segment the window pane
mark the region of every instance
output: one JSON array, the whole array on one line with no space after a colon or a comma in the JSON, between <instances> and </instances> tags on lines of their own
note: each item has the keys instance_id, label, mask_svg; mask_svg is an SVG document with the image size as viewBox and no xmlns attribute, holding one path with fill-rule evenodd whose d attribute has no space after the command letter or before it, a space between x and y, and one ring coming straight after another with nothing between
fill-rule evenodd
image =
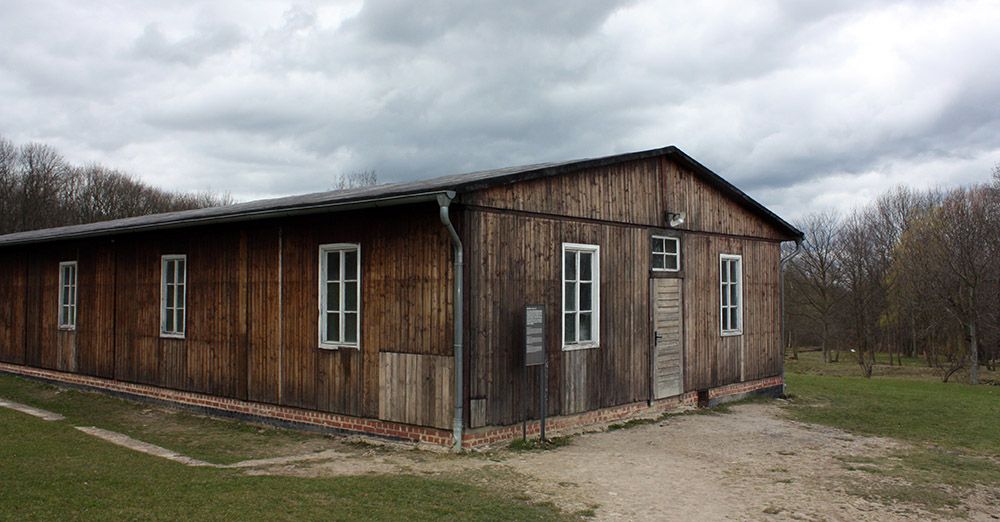
<instances>
[{"instance_id":1,"label":"window pane","mask_svg":"<svg viewBox=\"0 0 1000 522\"><path fill-rule=\"evenodd\" d=\"M564 311L576 311L576 283L569 282L564 285L565 296L564 301Z\"/></svg>"},{"instance_id":2,"label":"window pane","mask_svg":"<svg viewBox=\"0 0 1000 522\"><path fill-rule=\"evenodd\" d=\"M356 250L344 251L344 262L345 280L357 280L358 260L358 254Z\"/></svg>"},{"instance_id":3,"label":"window pane","mask_svg":"<svg viewBox=\"0 0 1000 522\"><path fill-rule=\"evenodd\" d=\"M71 265L69 268L69 274L70 284L75 286L76 282L76 269L75 265Z\"/></svg>"},{"instance_id":4,"label":"window pane","mask_svg":"<svg viewBox=\"0 0 1000 522\"><path fill-rule=\"evenodd\" d=\"M591 319L592 315L591 313L580 313L580 330L579 341L588 341L593 340L592 331Z\"/></svg>"},{"instance_id":5,"label":"window pane","mask_svg":"<svg viewBox=\"0 0 1000 522\"><path fill-rule=\"evenodd\" d=\"M344 291L345 306L344 310L354 312L358 311L358 297L357 293L358 289L358 282L349 282L344 284L345 293Z\"/></svg>"},{"instance_id":6,"label":"window pane","mask_svg":"<svg viewBox=\"0 0 1000 522\"><path fill-rule=\"evenodd\" d=\"M326 316L327 321L326 336L325 341L338 342L340 339L340 326L339 321L340 317L340 313L327 313Z\"/></svg>"},{"instance_id":7,"label":"window pane","mask_svg":"<svg viewBox=\"0 0 1000 522\"><path fill-rule=\"evenodd\" d=\"M571 313L565 313L564 316L564 332L565 342L567 344L576 342L576 338L575 315L577 314Z\"/></svg>"},{"instance_id":8,"label":"window pane","mask_svg":"<svg viewBox=\"0 0 1000 522\"><path fill-rule=\"evenodd\" d=\"M358 331L357 325L358 313L344 313L344 329L345 333L344 338L344 342L351 343L357 343Z\"/></svg>"},{"instance_id":9,"label":"window pane","mask_svg":"<svg viewBox=\"0 0 1000 522\"><path fill-rule=\"evenodd\" d=\"M652 267L655 269L662 269L666 268L665 257L661 254L653 254L652 259Z\"/></svg>"},{"instance_id":10,"label":"window pane","mask_svg":"<svg viewBox=\"0 0 1000 522\"><path fill-rule=\"evenodd\" d=\"M730 284L730 304L735 305L739 304L739 298L738 285L734 284Z\"/></svg>"},{"instance_id":11,"label":"window pane","mask_svg":"<svg viewBox=\"0 0 1000 522\"><path fill-rule=\"evenodd\" d=\"M186 287L183 285L176 285L176 291L177 297L176 306L179 308L185 308L185 297Z\"/></svg>"},{"instance_id":12,"label":"window pane","mask_svg":"<svg viewBox=\"0 0 1000 522\"><path fill-rule=\"evenodd\" d=\"M737 270L737 264L736 260L732 260L729 265L730 267L730 282L734 282L738 281Z\"/></svg>"},{"instance_id":13,"label":"window pane","mask_svg":"<svg viewBox=\"0 0 1000 522\"><path fill-rule=\"evenodd\" d=\"M678 251L678 247L679 241L675 239L669 239L665 241L665 245L664 252L671 254L676 254Z\"/></svg>"},{"instance_id":14,"label":"window pane","mask_svg":"<svg viewBox=\"0 0 1000 522\"><path fill-rule=\"evenodd\" d=\"M723 283L720 288L721 294L721 306L724 308L729 305L729 293L727 284Z\"/></svg>"},{"instance_id":15,"label":"window pane","mask_svg":"<svg viewBox=\"0 0 1000 522\"><path fill-rule=\"evenodd\" d=\"M165 316L166 314L165 321L165 332L173 332L175 324L174 323L174 315L171 310L167 310Z\"/></svg>"},{"instance_id":16,"label":"window pane","mask_svg":"<svg viewBox=\"0 0 1000 522\"><path fill-rule=\"evenodd\" d=\"M651 241L651 248L653 253L660 253L664 252L664 239L659 237L653 237Z\"/></svg>"},{"instance_id":17,"label":"window pane","mask_svg":"<svg viewBox=\"0 0 1000 522\"><path fill-rule=\"evenodd\" d=\"M592 310L592 283L580 283L580 311L588 311ZM582 332L582 325L581 330Z\"/></svg>"},{"instance_id":18,"label":"window pane","mask_svg":"<svg viewBox=\"0 0 1000 522\"><path fill-rule=\"evenodd\" d=\"M592 280L592 253L579 252L580 260L580 280Z\"/></svg>"},{"instance_id":19,"label":"window pane","mask_svg":"<svg viewBox=\"0 0 1000 522\"><path fill-rule=\"evenodd\" d=\"M326 281L336 281L340 280L340 251L330 252L326 253L327 264Z\"/></svg>"},{"instance_id":20,"label":"window pane","mask_svg":"<svg viewBox=\"0 0 1000 522\"><path fill-rule=\"evenodd\" d=\"M564 266L565 280L569 281L576 280L576 253L567 251L565 254L564 259Z\"/></svg>"},{"instance_id":21,"label":"window pane","mask_svg":"<svg viewBox=\"0 0 1000 522\"><path fill-rule=\"evenodd\" d=\"M327 311L340 311L340 283L327 283L326 292L327 305L326 308Z\"/></svg>"},{"instance_id":22,"label":"window pane","mask_svg":"<svg viewBox=\"0 0 1000 522\"><path fill-rule=\"evenodd\" d=\"M63 304L67 304L71 301L69 299L70 297L70 290L69 286L64 285L62 288L62 302Z\"/></svg>"},{"instance_id":23,"label":"window pane","mask_svg":"<svg viewBox=\"0 0 1000 522\"><path fill-rule=\"evenodd\" d=\"M182 283L185 281L186 262L183 260L176 260L177 268L177 282Z\"/></svg>"},{"instance_id":24,"label":"window pane","mask_svg":"<svg viewBox=\"0 0 1000 522\"><path fill-rule=\"evenodd\" d=\"M664 268L671 270L678 270L678 257L675 255L668 255L664 257Z\"/></svg>"},{"instance_id":25,"label":"window pane","mask_svg":"<svg viewBox=\"0 0 1000 522\"><path fill-rule=\"evenodd\" d=\"M164 266L165 278L166 283L170 284L175 282L175 261L167 261Z\"/></svg>"},{"instance_id":26,"label":"window pane","mask_svg":"<svg viewBox=\"0 0 1000 522\"><path fill-rule=\"evenodd\" d=\"M177 325L176 330L179 333L184 333L185 329L185 316L182 308L175 311L177 317L176 321Z\"/></svg>"},{"instance_id":27,"label":"window pane","mask_svg":"<svg viewBox=\"0 0 1000 522\"><path fill-rule=\"evenodd\" d=\"M731 329L735 330L739 329L738 314L738 307L731 307L730 310L730 321L729 321Z\"/></svg>"},{"instance_id":28,"label":"window pane","mask_svg":"<svg viewBox=\"0 0 1000 522\"><path fill-rule=\"evenodd\" d=\"M165 289L166 307L169 309L175 307L175 285L168 284Z\"/></svg>"}]
</instances>

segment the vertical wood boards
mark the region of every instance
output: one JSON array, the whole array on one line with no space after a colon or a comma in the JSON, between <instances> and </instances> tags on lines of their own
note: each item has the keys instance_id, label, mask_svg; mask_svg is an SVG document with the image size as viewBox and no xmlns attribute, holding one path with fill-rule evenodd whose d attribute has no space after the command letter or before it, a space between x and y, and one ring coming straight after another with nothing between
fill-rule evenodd
<instances>
[{"instance_id":1,"label":"vertical wood boards","mask_svg":"<svg viewBox=\"0 0 1000 522\"><path fill-rule=\"evenodd\" d=\"M413 424L427 425L444 429L451 429L454 400L453 386L454 358L446 356L383 352L379 354L380 381L379 418L381 419Z\"/></svg>"},{"instance_id":2,"label":"vertical wood boards","mask_svg":"<svg viewBox=\"0 0 1000 522\"><path fill-rule=\"evenodd\" d=\"M757 215L738 204L694 173L678 165L666 156L632 161L555 176L489 188L463 196L463 202L470 205L657 227L665 226L664 211L687 212L685 229L772 239L788 239Z\"/></svg>"},{"instance_id":3,"label":"vertical wood boards","mask_svg":"<svg viewBox=\"0 0 1000 522\"><path fill-rule=\"evenodd\" d=\"M659 399L678 395L683 392L683 315L682 278L659 278L651 280L652 301L654 322L653 327L657 336L654 346L654 367L653 374L654 398Z\"/></svg>"},{"instance_id":4,"label":"vertical wood boards","mask_svg":"<svg viewBox=\"0 0 1000 522\"><path fill-rule=\"evenodd\" d=\"M686 234L683 239L685 271L684 292L686 297L684 323L688 333L685 354L685 389L689 391L703 389L780 374L783 363L779 339L779 294L778 277L780 248L777 243L742 239ZM719 259L720 254L737 254L743 257L743 334L735 336L721 336L720 314Z\"/></svg>"},{"instance_id":5,"label":"vertical wood boards","mask_svg":"<svg viewBox=\"0 0 1000 522\"><path fill-rule=\"evenodd\" d=\"M463 215L466 236L479 247L472 249L466 265L471 299L468 315L470 395L474 397L486 397L487 425L503 425L520 421L522 400L531 419L538 415L538 372L523 369L523 307L527 304L545 304L547 325L546 352L550 363L549 410L553 415L571 413L646 399L648 395L648 349L644 346L648 338L648 237L643 229L586 223L515 214L467 209ZM567 242L600 245L601 307L599 349L562 350L561 244ZM521 384L526 376L527 386Z\"/></svg>"},{"instance_id":6,"label":"vertical wood boards","mask_svg":"<svg viewBox=\"0 0 1000 522\"><path fill-rule=\"evenodd\" d=\"M451 244L434 205L423 205L119 236L111 240L58 243L0 251L0 360L215 395L377 418L381 411L414 424L449 428L453 401ZM318 247L326 243L361 243L362 256L362 349L327 350L318 348ZM186 332L183 340L160 337L161 254L183 254L187 256ZM76 332L58 330L58 262L78 260L78 322ZM406 362L391 368L412 389L380 386L380 355ZM393 403L381 408L380 399L386 395L405 398L400 410Z\"/></svg>"},{"instance_id":7,"label":"vertical wood boards","mask_svg":"<svg viewBox=\"0 0 1000 522\"><path fill-rule=\"evenodd\" d=\"M15 364L25 364L26 289L27 273L26 256L19 251L5 251L0 253L0 361Z\"/></svg>"}]
</instances>

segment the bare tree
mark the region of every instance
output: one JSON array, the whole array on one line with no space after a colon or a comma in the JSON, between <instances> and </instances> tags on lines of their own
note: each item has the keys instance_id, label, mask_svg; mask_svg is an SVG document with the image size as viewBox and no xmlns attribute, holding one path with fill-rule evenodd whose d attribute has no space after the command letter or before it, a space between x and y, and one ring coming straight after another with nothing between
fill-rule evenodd
<instances>
[{"instance_id":1,"label":"bare tree","mask_svg":"<svg viewBox=\"0 0 1000 522\"><path fill-rule=\"evenodd\" d=\"M831 355L838 306L844 296L841 287L841 274L837 263L838 239L840 220L836 213L827 213L810 214L801 222L805 237L799 255L790 262L789 270L793 275L797 308L811 323L817 326L820 333L820 343L824 362L831 362L836 359Z\"/></svg>"},{"instance_id":2,"label":"bare tree","mask_svg":"<svg viewBox=\"0 0 1000 522\"><path fill-rule=\"evenodd\" d=\"M339 175L332 187L335 190L342 190L376 185L378 181L377 173L371 169L366 169Z\"/></svg>"},{"instance_id":3,"label":"bare tree","mask_svg":"<svg viewBox=\"0 0 1000 522\"><path fill-rule=\"evenodd\" d=\"M0 136L0 233L98 221L155 213L231 204L233 199L227 195L220 196L209 192L190 194L170 193L147 185L127 174L97 165L74 167L68 164L56 150L46 145L33 143L18 147Z\"/></svg>"}]
</instances>

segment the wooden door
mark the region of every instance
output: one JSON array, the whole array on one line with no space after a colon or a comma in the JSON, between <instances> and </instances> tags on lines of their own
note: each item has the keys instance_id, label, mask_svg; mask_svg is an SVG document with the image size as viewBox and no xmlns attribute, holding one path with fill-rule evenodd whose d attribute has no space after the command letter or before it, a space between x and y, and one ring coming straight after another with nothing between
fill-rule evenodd
<instances>
[{"instance_id":1,"label":"wooden door","mask_svg":"<svg viewBox=\"0 0 1000 522\"><path fill-rule=\"evenodd\" d=\"M682 278L656 278L651 280L651 289L653 313L653 339L652 383L654 390L654 398L659 399L679 395L683 390L683 361Z\"/></svg>"}]
</instances>

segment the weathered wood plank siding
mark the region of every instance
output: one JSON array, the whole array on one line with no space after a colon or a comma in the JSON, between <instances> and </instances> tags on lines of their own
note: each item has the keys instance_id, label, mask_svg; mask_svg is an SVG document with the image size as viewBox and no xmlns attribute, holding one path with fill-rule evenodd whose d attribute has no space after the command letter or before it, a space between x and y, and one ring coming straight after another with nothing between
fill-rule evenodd
<instances>
[{"instance_id":1,"label":"weathered wood plank siding","mask_svg":"<svg viewBox=\"0 0 1000 522\"><path fill-rule=\"evenodd\" d=\"M665 226L664 211L688 213L681 235L682 243L685 392L780 374L782 362L779 344L778 267L780 232L755 214L730 199L700 177L665 158L633 161L554 177L520 182L463 195L466 212L465 243L473 245L467 260L468 293L469 397L485 407L487 424L502 425L537 416L538 369L527 370L527 387L523 383L523 307L528 304L547 305L550 413L566 414L642 400L649 398L651 333L649 300L649 235ZM561 244L565 242L596 244L601 247L601 341L599 349L572 351L561 350ZM719 256L722 252L744 255L744 334L727 338L720 335Z\"/></svg>"},{"instance_id":2,"label":"weathered wood plank siding","mask_svg":"<svg viewBox=\"0 0 1000 522\"><path fill-rule=\"evenodd\" d=\"M376 418L383 413L405 423L450 428L453 386L452 339L452 284L451 243L433 205L427 205L283 219L263 222L119 236L111 240L54 243L50 245L6 249L0 253L0 360L221 396ZM362 336L360 349L320 350L318 342L319 244L360 243L362 255ZM187 255L186 331L183 340L160 336L161 255ZM69 260L78 261L78 319L76 332L58 330L58 263ZM405 353L410 374L398 383L380 383L380 355L390 358ZM382 396L405 403L379 404Z\"/></svg>"},{"instance_id":3,"label":"weathered wood plank siding","mask_svg":"<svg viewBox=\"0 0 1000 522\"><path fill-rule=\"evenodd\" d=\"M27 270L26 257L22 252L14 251L2 251L0 255L0 361L17 364L25 364L26 360L25 350L26 320L26 298Z\"/></svg>"},{"instance_id":4,"label":"weathered wood plank siding","mask_svg":"<svg viewBox=\"0 0 1000 522\"><path fill-rule=\"evenodd\" d=\"M538 368L527 370L527 396L522 389L524 305L545 304L547 329L546 348L550 363L549 397L551 414L565 414L646 399L648 390L648 359L645 344L648 340L647 237L643 229L571 221L498 212L467 210L463 217L468 240L477 242L467 261L469 292L473 296L468 315L471 397L486 397L487 424L509 424L520 420L523 405L530 415L537 415ZM574 351L561 350L561 247L564 242L600 244L601 301L600 348Z\"/></svg>"}]
</instances>

